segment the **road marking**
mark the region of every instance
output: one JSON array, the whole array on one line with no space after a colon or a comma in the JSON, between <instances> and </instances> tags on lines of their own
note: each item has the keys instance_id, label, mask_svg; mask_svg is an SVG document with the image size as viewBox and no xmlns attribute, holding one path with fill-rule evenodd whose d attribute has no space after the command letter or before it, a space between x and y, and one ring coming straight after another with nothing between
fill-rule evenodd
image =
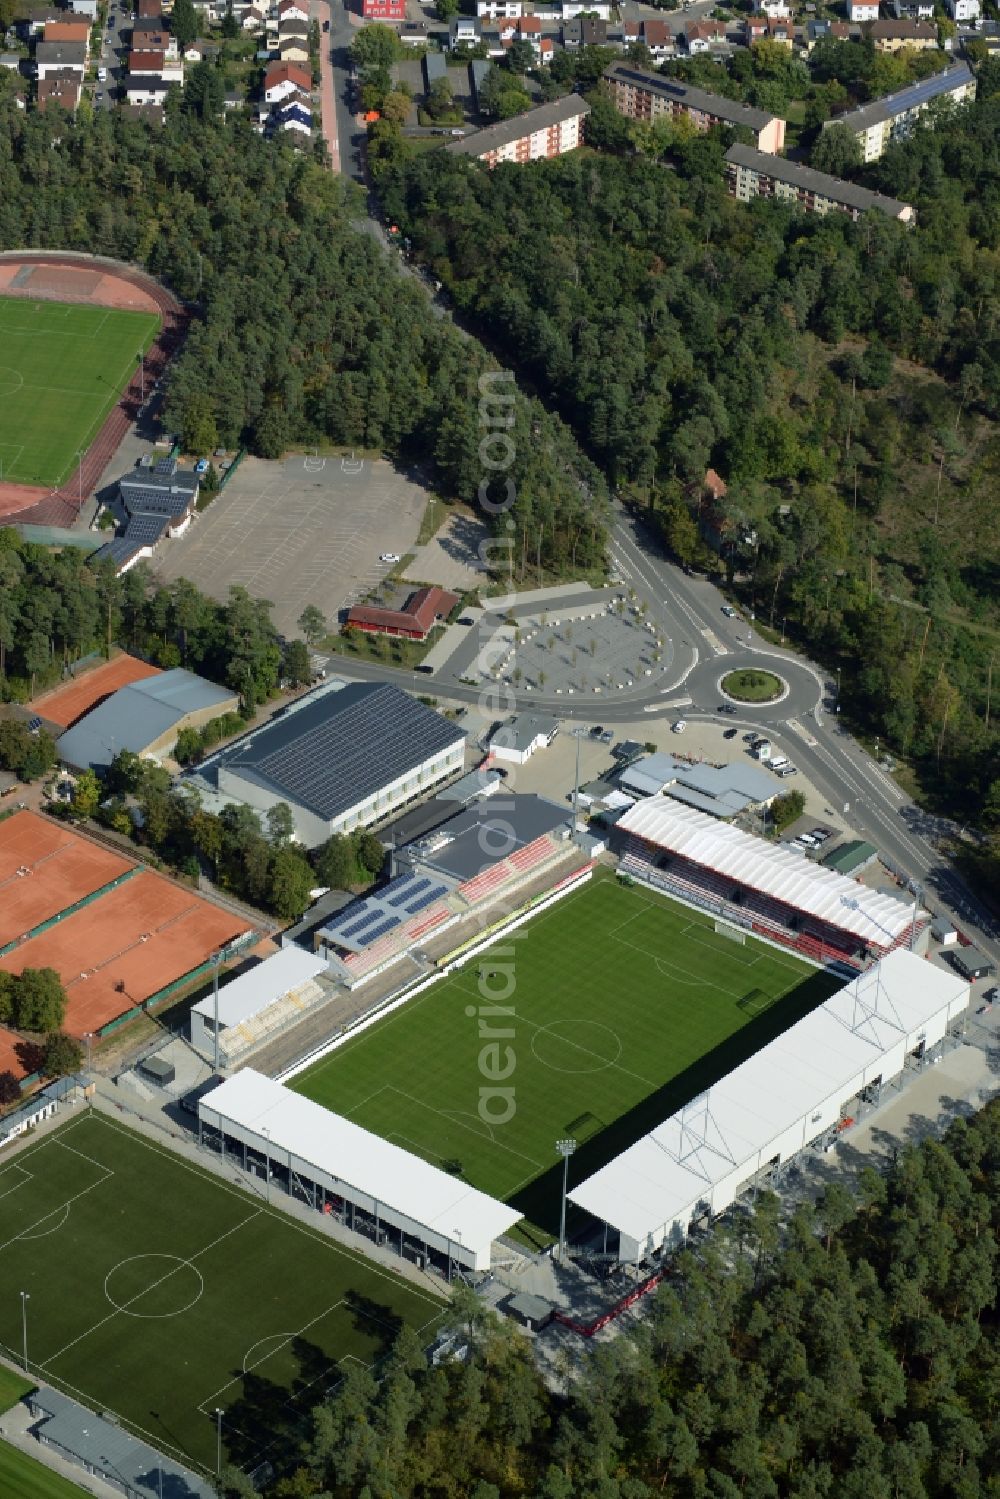
<instances>
[{"instance_id":1,"label":"road marking","mask_svg":"<svg viewBox=\"0 0 1000 1499\"><path fill-rule=\"evenodd\" d=\"M712 629L703 626L701 632L707 642L715 653L720 656L729 654L729 648L721 642Z\"/></svg>"},{"instance_id":2,"label":"road marking","mask_svg":"<svg viewBox=\"0 0 1000 1499\"><path fill-rule=\"evenodd\" d=\"M681 675L672 683L661 689L661 695L670 692L674 691L682 685L698 663L699 655L697 648L693 649L693 660ZM659 705L654 705L653 710L654 712Z\"/></svg>"},{"instance_id":3,"label":"road marking","mask_svg":"<svg viewBox=\"0 0 1000 1499\"><path fill-rule=\"evenodd\" d=\"M816 746L818 742L809 732L796 718L786 719L787 727L802 737L809 746Z\"/></svg>"},{"instance_id":4,"label":"road marking","mask_svg":"<svg viewBox=\"0 0 1000 1499\"><path fill-rule=\"evenodd\" d=\"M683 696L670 699L656 706L660 708L665 708L685 706L691 705L693 701L690 696Z\"/></svg>"}]
</instances>

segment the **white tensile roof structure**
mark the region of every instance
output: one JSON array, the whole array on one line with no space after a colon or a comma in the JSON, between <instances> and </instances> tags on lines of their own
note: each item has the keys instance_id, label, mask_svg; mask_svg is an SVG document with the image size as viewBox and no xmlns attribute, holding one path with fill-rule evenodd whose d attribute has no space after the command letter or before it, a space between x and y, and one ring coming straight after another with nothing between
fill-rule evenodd
<instances>
[{"instance_id":1,"label":"white tensile roof structure","mask_svg":"<svg viewBox=\"0 0 1000 1499\"><path fill-rule=\"evenodd\" d=\"M326 958L293 946L281 950L219 988L218 1003L220 1028L232 1028L256 1016L276 1001L324 971L328 967ZM191 1008L209 1020L214 1019L214 997L210 995Z\"/></svg>"},{"instance_id":2,"label":"white tensile roof structure","mask_svg":"<svg viewBox=\"0 0 1000 1499\"><path fill-rule=\"evenodd\" d=\"M685 1107L568 1193L574 1204L621 1231L621 1260L636 1259L660 1247L679 1245L703 1203L714 1216L730 1206L762 1167L786 1160L839 1122L842 1108L866 1086L898 1076L911 1052L932 1046L945 1035L949 1021L968 1005L969 985L959 977L906 950L896 950L876 964Z\"/></svg>"},{"instance_id":3,"label":"white tensile roof structure","mask_svg":"<svg viewBox=\"0 0 1000 1499\"><path fill-rule=\"evenodd\" d=\"M618 821L618 829L688 859L855 936L880 949L887 949L908 933L913 908L894 897L880 894L847 877L803 860L800 856L666 798L641 800ZM917 912L918 920L926 917L927 912Z\"/></svg>"},{"instance_id":4,"label":"white tensile roof structure","mask_svg":"<svg viewBox=\"0 0 1000 1499\"><path fill-rule=\"evenodd\" d=\"M251 1068L244 1068L198 1101L201 1122L218 1129L354 1203L358 1207L475 1269L489 1268L492 1242L518 1222L521 1214L453 1176Z\"/></svg>"}]
</instances>

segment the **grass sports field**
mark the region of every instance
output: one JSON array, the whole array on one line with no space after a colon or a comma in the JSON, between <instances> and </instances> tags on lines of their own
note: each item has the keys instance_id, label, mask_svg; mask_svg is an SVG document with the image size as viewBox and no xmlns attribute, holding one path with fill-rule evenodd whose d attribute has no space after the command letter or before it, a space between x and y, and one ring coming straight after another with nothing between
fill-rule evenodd
<instances>
[{"instance_id":1,"label":"grass sports field","mask_svg":"<svg viewBox=\"0 0 1000 1499\"><path fill-rule=\"evenodd\" d=\"M86 451L137 367L137 355L152 344L160 321L155 314L0 296L0 478L7 482L58 487L72 473L79 451Z\"/></svg>"},{"instance_id":2,"label":"grass sports field","mask_svg":"<svg viewBox=\"0 0 1000 1499\"><path fill-rule=\"evenodd\" d=\"M0 1441L0 1494L18 1499L80 1499L81 1489L63 1477L53 1472L37 1461L4 1442Z\"/></svg>"},{"instance_id":3,"label":"grass sports field","mask_svg":"<svg viewBox=\"0 0 1000 1499\"><path fill-rule=\"evenodd\" d=\"M27 1150L0 1161L0 1340L8 1356L20 1361L22 1289L28 1292L28 1354L31 1373L97 1408L113 1411L155 1445L189 1463L215 1468L215 1407L222 1407L224 1445L229 1458L242 1467L253 1463L269 1440L280 1439L339 1377L339 1367L352 1360L372 1364L384 1356L403 1322L423 1330L429 1342L443 1303L311 1229L99 1115L88 1112Z\"/></svg>"},{"instance_id":4,"label":"grass sports field","mask_svg":"<svg viewBox=\"0 0 1000 1499\"><path fill-rule=\"evenodd\" d=\"M711 919L640 887L623 887L610 875L600 874L512 936L330 1055L295 1081L296 1089L435 1163L460 1172L473 1185L518 1207L531 1223L555 1229L559 1197L555 1140L569 1134L579 1141L569 1180L580 1181L826 998L838 984L790 955L749 939L744 946L716 933ZM487 1061L495 1072L515 1064L502 1086L513 1089L514 1114L505 1124L485 1124L478 1113L481 1086L498 1086L480 1074L480 1022L513 1032L496 1043L511 1050ZM499 975L485 986L512 1016L479 1015L492 999L480 992L480 973ZM512 968L513 992L505 995L507 968Z\"/></svg>"}]
</instances>

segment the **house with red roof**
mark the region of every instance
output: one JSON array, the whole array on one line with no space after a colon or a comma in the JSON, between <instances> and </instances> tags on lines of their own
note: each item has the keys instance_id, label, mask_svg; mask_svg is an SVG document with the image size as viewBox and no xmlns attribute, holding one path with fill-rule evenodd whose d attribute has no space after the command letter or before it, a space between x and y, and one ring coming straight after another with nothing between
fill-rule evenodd
<instances>
[{"instance_id":1,"label":"house with red roof","mask_svg":"<svg viewBox=\"0 0 1000 1499\"><path fill-rule=\"evenodd\" d=\"M368 633L381 633L421 641L425 640L433 628L444 621L459 602L459 596L436 586L417 589L399 610L367 605L354 606L349 610L345 627L362 630Z\"/></svg>"}]
</instances>

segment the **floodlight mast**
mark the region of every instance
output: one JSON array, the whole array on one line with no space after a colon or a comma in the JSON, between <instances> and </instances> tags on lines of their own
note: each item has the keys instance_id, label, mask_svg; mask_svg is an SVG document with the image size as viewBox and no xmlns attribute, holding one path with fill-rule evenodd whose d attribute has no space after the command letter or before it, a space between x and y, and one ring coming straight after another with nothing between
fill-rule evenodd
<instances>
[{"instance_id":1,"label":"floodlight mast","mask_svg":"<svg viewBox=\"0 0 1000 1499\"><path fill-rule=\"evenodd\" d=\"M568 1165L570 1156L574 1153L577 1147L577 1141L573 1138L565 1138L556 1141L556 1149L563 1159L563 1170L560 1219L559 1250L560 1261L564 1261L566 1256L566 1208L568 1184Z\"/></svg>"}]
</instances>

